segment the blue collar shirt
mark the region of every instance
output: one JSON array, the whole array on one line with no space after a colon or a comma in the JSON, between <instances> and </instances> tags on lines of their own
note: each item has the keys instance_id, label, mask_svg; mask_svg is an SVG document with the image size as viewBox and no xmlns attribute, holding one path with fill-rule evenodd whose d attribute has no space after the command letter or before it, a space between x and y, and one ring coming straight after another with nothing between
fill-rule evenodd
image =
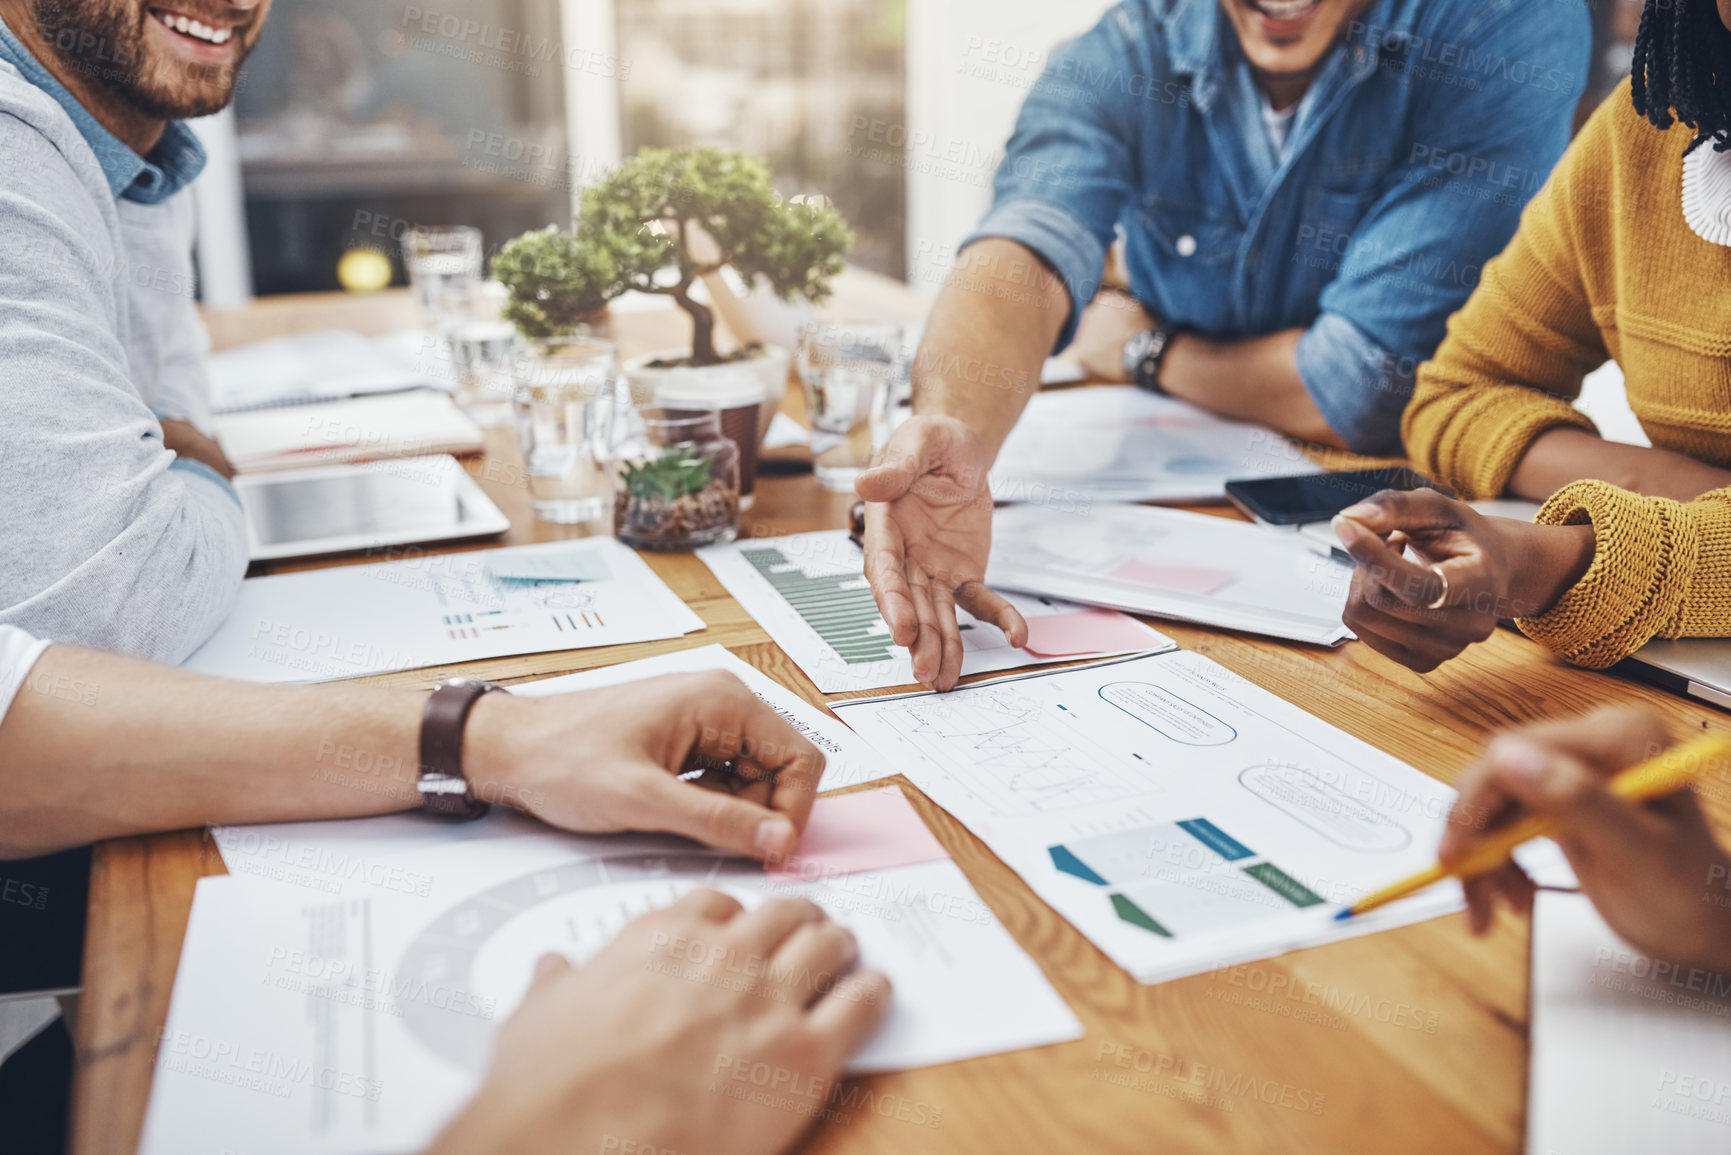
<instances>
[{"instance_id":1,"label":"blue collar shirt","mask_svg":"<svg viewBox=\"0 0 1731 1155\"><path fill-rule=\"evenodd\" d=\"M93 116L16 37L0 20L0 59L16 67L25 80L61 105L96 156L112 193L118 198L145 204L158 204L186 187L203 169L207 156L193 132L181 121L169 121L160 140L147 156L140 156L100 124Z\"/></svg>"},{"instance_id":2,"label":"blue collar shirt","mask_svg":"<svg viewBox=\"0 0 1731 1155\"><path fill-rule=\"evenodd\" d=\"M1302 327L1296 361L1305 386L1330 425L1361 453L1398 452L1400 419L1420 363L1432 354L1483 268L1512 238L1520 213L1565 149L1588 63L1590 23L1580 0L1375 0L1346 29L1297 107L1283 150L1272 142L1252 72L1218 0L1123 0L1090 31L1058 48L1027 97L994 182L994 205L967 243L986 237L1005 237L1028 247L1063 281L1073 304L1059 347L1073 338L1079 309L1094 296L1113 236L1123 236L1132 291L1156 318L1214 338L1234 341Z\"/></svg>"}]
</instances>

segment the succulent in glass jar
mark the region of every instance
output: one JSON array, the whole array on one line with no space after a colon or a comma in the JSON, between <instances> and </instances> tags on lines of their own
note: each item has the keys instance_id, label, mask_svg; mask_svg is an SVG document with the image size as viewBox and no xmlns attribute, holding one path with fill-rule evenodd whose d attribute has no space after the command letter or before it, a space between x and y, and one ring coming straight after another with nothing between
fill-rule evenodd
<instances>
[{"instance_id":1,"label":"succulent in glass jar","mask_svg":"<svg viewBox=\"0 0 1731 1155\"><path fill-rule=\"evenodd\" d=\"M615 533L621 540L637 548L668 550L684 549L732 539L737 531L739 507L738 450L734 442L720 435L715 413L646 421L648 436L623 457L614 497Z\"/></svg>"}]
</instances>

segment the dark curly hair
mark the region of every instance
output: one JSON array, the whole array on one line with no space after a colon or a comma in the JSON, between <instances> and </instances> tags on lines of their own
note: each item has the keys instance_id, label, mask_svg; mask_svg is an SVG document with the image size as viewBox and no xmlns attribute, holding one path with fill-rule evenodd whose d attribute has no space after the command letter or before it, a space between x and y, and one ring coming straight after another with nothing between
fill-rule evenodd
<instances>
[{"instance_id":1,"label":"dark curly hair","mask_svg":"<svg viewBox=\"0 0 1731 1155\"><path fill-rule=\"evenodd\" d=\"M1717 151L1731 150L1731 32L1720 19L1715 0L1646 0L1633 53L1631 76L1634 109L1662 130L1680 122L1694 129L1697 134L1686 152L1710 140Z\"/></svg>"}]
</instances>

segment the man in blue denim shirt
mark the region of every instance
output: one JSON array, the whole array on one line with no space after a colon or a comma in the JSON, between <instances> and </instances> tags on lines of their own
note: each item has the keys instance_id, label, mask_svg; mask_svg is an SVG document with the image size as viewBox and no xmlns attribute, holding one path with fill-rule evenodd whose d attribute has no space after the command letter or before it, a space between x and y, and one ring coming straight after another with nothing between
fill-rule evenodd
<instances>
[{"instance_id":1,"label":"man in blue denim shirt","mask_svg":"<svg viewBox=\"0 0 1731 1155\"><path fill-rule=\"evenodd\" d=\"M1419 363L1435 351L1448 317L1470 294L1482 265L1511 238L1521 209L1563 152L1587 67L1590 25L1580 0L1125 0L1085 35L1059 48L1026 101L995 182L995 204L963 249L932 314L916 368L915 412L857 487L867 502L867 571L895 641L912 649L916 676L947 689L959 673L961 650L954 603L1002 625L1018 645L1027 628L1017 612L982 585L991 518L985 474L1032 390L999 388L1003 381L1036 382L1042 357L1071 343L1094 376L1124 380L1311 441L1371 453L1399 452L1399 420ZM1115 231L1123 232L1132 299L1094 299ZM966 366L994 365L990 380L970 380Z\"/></svg>"}]
</instances>

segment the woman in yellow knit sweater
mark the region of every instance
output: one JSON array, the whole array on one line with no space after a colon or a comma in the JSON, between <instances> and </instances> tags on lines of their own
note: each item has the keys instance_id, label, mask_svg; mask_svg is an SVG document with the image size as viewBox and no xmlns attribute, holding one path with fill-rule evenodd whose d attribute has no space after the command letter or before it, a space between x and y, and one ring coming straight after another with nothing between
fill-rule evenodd
<instances>
[{"instance_id":1,"label":"woman in yellow knit sweater","mask_svg":"<svg viewBox=\"0 0 1731 1155\"><path fill-rule=\"evenodd\" d=\"M1449 323L1447 339L1419 374L1402 432L1413 462L1470 500L1509 494L1546 501L1534 524L1487 517L1436 493L1384 494L1344 511L1335 528L1359 565L1345 620L1370 646L1415 669L1427 671L1487 636L1504 617L1572 663L1608 667L1655 637L1731 636L1731 0L1646 0L1630 81L1599 108L1529 206L1508 249L1486 265L1480 287ZM1584 375L1609 357L1620 363L1630 404L1654 447L1609 444L1573 404ZM1430 565L1415 565L1401 554L1407 543Z\"/></svg>"}]
</instances>

